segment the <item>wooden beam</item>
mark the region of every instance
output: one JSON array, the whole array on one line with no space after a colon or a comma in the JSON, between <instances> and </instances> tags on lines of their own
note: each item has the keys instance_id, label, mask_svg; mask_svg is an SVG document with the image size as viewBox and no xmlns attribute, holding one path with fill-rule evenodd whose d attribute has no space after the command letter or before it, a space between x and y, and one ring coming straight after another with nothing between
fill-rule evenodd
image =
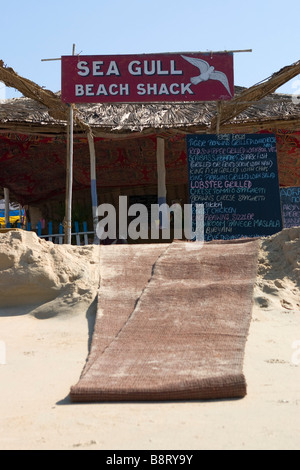
<instances>
[{"instance_id":1,"label":"wooden beam","mask_svg":"<svg viewBox=\"0 0 300 470\"><path fill-rule=\"evenodd\" d=\"M55 120L68 121L69 111L68 105L62 101L60 97L51 91L43 88L30 80L20 76L11 68L6 66L2 60L0 60L0 79L6 86L15 88L26 97L36 101L48 108L48 112ZM74 118L75 122L84 130L87 131L89 127L79 116L79 111L75 108Z\"/></svg>"},{"instance_id":2,"label":"wooden beam","mask_svg":"<svg viewBox=\"0 0 300 470\"><path fill-rule=\"evenodd\" d=\"M68 127L67 144L66 169L66 187L65 210L64 228L65 238L65 244L71 244L72 224L72 204L73 182L73 109L70 105L70 110Z\"/></svg>"},{"instance_id":3,"label":"wooden beam","mask_svg":"<svg viewBox=\"0 0 300 470\"><path fill-rule=\"evenodd\" d=\"M165 157L165 140L159 137L157 139L157 163L158 185L158 196L159 200L166 202L167 189L166 188L166 178Z\"/></svg>"},{"instance_id":4,"label":"wooden beam","mask_svg":"<svg viewBox=\"0 0 300 470\"><path fill-rule=\"evenodd\" d=\"M167 188L166 187L166 178L165 155L165 141L162 137L157 137L157 164L158 186L158 203L161 209L160 216L160 228L163 229L169 226L165 226L164 222L167 221L168 214L165 213L166 205Z\"/></svg>"},{"instance_id":5,"label":"wooden beam","mask_svg":"<svg viewBox=\"0 0 300 470\"><path fill-rule=\"evenodd\" d=\"M268 80L253 86L241 93L238 97L234 98L230 101L223 101L220 107L221 118L219 123L220 127L227 122L233 119L246 109L250 107L252 103L260 100L266 96L276 91L280 87L295 77L300 74L300 60L294 64L286 67L271 76ZM216 132L218 121L218 114L211 120L210 131L212 132Z\"/></svg>"},{"instance_id":6,"label":"wooden beam","mask_svg":"<svg viewBox=\"0 0 300 470\"><path fill-rule=\"evenodd\" d=\"M5 206L5 221L6 229L10 221L10 209L9 211L10 203L10 193L8 188L4 188L4 192Z\"/></svg>"},{"instance_id":7,"label":"wooden beam","mask_svg":"<svg viewBox=\"0 0 300 470\"><path fill-rule=\"evenodd\" d=\"M224 124L222 127L222 133L249 132L253 132L270 129L287 129L291 131L295 130L299 130L300 124L300 118L288 119L274 119L258 121L248 121Z\"/></svg>"},{"instance_id":8,"label":"wooden beam","mask_svg":"<svg viewBox=\"0 0 300 470\"><path fill-rule=\"evenodd\" d=\"M92 212L93 216L94 238L94 244L100 244L100 241L97 235L97 230L98 218L97 214L98 202L97 188L96 167L96 155L95 150L94 137L91 131L87 133L90 155L90 164L91 186Z\"/></svg>"}]
</instances>

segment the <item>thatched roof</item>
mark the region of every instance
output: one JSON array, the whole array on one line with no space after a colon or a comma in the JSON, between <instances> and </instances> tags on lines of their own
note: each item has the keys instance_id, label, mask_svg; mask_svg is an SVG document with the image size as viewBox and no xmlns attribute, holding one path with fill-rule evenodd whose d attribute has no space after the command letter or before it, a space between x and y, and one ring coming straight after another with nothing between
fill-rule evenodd
<instances>
[{"instance_id":1,"label":"thatched roof","mask_svg":"<svg viewBox=\"0 0 300 470\"><path fill-rule=\"evenodd\" d=\"M217 115L217 108L215 103L211 102L202 103L148 104L94 104L77 106L81 120L89 125L93 130L94 134L99 136L112 133L116 135L125 133L153 131L155 129L173 130L177 132L210 132ZM259 101L251 104L248 108L232 119L222 125L220 129L224 131L229 131L237 126L243 127L260 128L272 125L282 127L286 125L294 127L300 126L300 105L293 103L292 96L280 94L270 94ZM0 101L0 129L8 129L22 132L37 133L56 133L65 132L66 121L54 119L49 113L47 107L29 98L19 98L10 100ZM235 87L236 97L240 97L246 89L239 87Z\"/></svg>"},{"instance_id":2,"label":"thatched roof","mask_svg":"<svg viewBox=\"0 0 300 470\"><path fill-rule=\"evenodd\" d=\"M274 93L280 86L300 73L300 61L274 74L270 79L248 89L235 87L235 96L231 101L219 103L214 102L158 104L81 104L74 107L75 127L74 152L74 175L73 190L81 194L83 190L90 190L90 158L87 132L92 131L95 138L97 184L100 190L136 185L157 185L156 139L157 135L164 136L166 143L166 161L168 181L175 185L187 185L186 144L185 133L202 133L274 132L277 139L280 186L300 186L300 106L292 101L292 96ZM55 197L64 197L66 188L67 121L70 107L61 102L60 95L42 89L32 82L19 76L11 69L5 68L0 60L0 81L19 89L26 97L0 102L0 127L1 161L0 186L9 188L14 198L23 204L37 204Z\"/></svg>"},{"instance_id":3,"label":"thatched roof","mask_svg":"<svg viewBox=\"0 0 300 470\"><path fill-rule=\"evenodd\" d=\"M175 132L214 132L218 129L222 132L229 132L236 131L238 127L246 130L250 127L253 131L268 127L286 127L295 128L300 126L300 105L293 103L292 96L273 93L276 89L300 73L300 61L292 65L284 68L265 81L248 89L235 86L235 96L233 100L220 103L218 107L215 102L148 104L78 104L75 108L75 128L77 132L87 131L90 126L96 136L120 137L120 134L147 133L157 130L165 130ZM0 60L0 79L9 86L14 86L28 97L0 102L0 129L14 128L16 131L34 133L50 133L65 132L69 106L61 101L60 95L41 88L32 82L17 75L12 69L5 67Z\"/></svg>"},{"instance_id":4,"label":"thatched roof","mask_svg":"<svg viewBox=\"0 0 300 470\"><path fill-rule=\"evenodd\" d=\"M176 132L208 132L215 131L213 123L217 116L217 108L216 103L210 102L202 103L151 104L89 105L81 105L79 109L82 117L96 132L101 129L112 132L141 131L148 129L172 129ZM290 95L272 94L253 104L240 114L222 125L223 129L227 126L261 125L265 128L266 123L273 121L290 122L294 121L300 126L300 108L299 104L294 104ZM247 89L235 87L235 97L240 97Z\"/></svg>"},{"instance_id":5,"label":"thatched roof","mask_svg":"<svg viewBox=\"0 0 300 470\"><path fill-rule=\"evenodd\" d=\"M6 86L15 88L21 92L24 96L33 100L47 109L50 116L57 120L67 121L69 113L69 106L61 101L58 95L49 90L43 88L32 81L17 74L11 67L7 67L1 59L0 61L0 79ZM82 122L76 112L74 114L74 122L84 130L86 130L86 123Z\"/></svg>"}]
</instances>

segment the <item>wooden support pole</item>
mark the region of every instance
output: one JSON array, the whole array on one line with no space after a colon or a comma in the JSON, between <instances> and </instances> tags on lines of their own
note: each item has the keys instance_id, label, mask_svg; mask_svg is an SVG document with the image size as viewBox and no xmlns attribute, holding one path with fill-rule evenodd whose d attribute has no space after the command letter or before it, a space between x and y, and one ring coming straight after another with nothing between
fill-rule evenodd
<instances>
[{"instance_id":1,"label":"wooden support pole","mask_svg":"<svg viewBox=\"0 0 300 470\"><path fill-rule=\"evenodd\" d=\"M169 216L166 212L166 198L167 194L166 181L165 153L165 142L163 138L157 137L157 163L158 185L158 203L161 209L160 214L160 229L167 228L165 225L166 224Z\"/></svg>"},{"instance_id":2,"label":"wooden support pole","mask_svg":"<svg viewBox=\"0 0 300 470\"><path fill-rule=\"evenodd\" d=\"M67 150L67 171L66 194L66 204L65 211L66 209L65 222L65 244L71 244L72 224L72 199L73 177L73 108L71 104L70 109L69 122L68 127Z\"/></svg>"},{"instance_id":3,"label":"wooden support pole","mask_svg":"<svg viewBox=\"0 0 300 470\"><path fill-rule=\"evenodd\" d=\"M91 129L87 134L88 141L90 154L90 164L91 184L91 188L92 210L93 215L94 239L94 244L99 244L100 241L97 235L97 230L98 218L97 214L98 202L97 190L96 169L96 157L94 139Z\"/></svg>"},{"instance_id":4,"label":"wooden support pole","mask_svg":"<svg viewBox=\"0 0 300 470\"><path fill-rule=\"evenodd\" d=\"M8 188L4 188L4 192L5 206L5 223L6 227L7 227L10 221L10 216L9 218L10 212L9 208L10 206L9 193L9 189Z\"/></svg>"},{"instance_id":5,"label":"wooden support pole","mask_svg":"<svg viewBox=\"0 0 300 470\"><path fill-rule=\"evenodd\" d=\"M22 210L22 206L23 205L19 204L19 223L21 228L23 227L23 223Z\"/></svg>"},{"instance_id":6,"label":"wooden support pole","mask_svg":"<svg viewBox=\"0 0 300 470\"><path fill-rule=\"evenodd\" d=\"M222 107L222 103L223 102L219 101L217 103L217 115L216 132L218 134L220 134L220 129L221 115Z\"/></svg>"},{"instance_id":7,"label":"wooden support pole","mask_svg":"<svg viewBox=\"0 0 300 470\"><path fill-rule=\"evenodd\" d=\"M67 150L66 181L66 190L65 213L65 244L71 244L72 232L72 203L73 181L73 145L74 123L74 112L72 104L70 104L69 119L67 129ZM75 55L75 44L73 44L73 55Z\"/></svg>"}]
</instances>

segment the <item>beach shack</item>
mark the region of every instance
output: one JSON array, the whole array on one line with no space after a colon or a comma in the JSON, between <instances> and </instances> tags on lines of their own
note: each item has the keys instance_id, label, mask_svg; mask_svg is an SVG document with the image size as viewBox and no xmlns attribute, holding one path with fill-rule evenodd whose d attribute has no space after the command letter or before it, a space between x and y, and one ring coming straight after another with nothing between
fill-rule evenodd
<instances>
[{"instance_id":1,"label":"beach shack","mask_svg":"<svg viewBox=\"0 0 300 470\"><path fill-rule=\"evenodd\" d=\"M95 229L95 204L112 204L118 212L120 196L127 196L129 205L140 203L149 207L155 203L165 201L170 207L174 203L187 204L191 201L189 160L190 156L187 144L187 136L268 135L275 139L276 155L276 183L279 188L300 187L300 121L299 106L292 96L274 93L277 89L300 73L300 62L284 68L265 81L248 89L236 86L222 93L231 93L230 99L221 100L220 95L213 101L194 101L188 87L175 86L181 70L174 59L167 71L157 58L154 63L149 62L147 72L150 76L154 69L166 78L167 74L174 80L167 84L165 89L156 89L162 98L159 102L148 99L141 103L131 102L119 102L119 94L126 94L126 88L114 87L102 89L102 97L109 93L115 97L114 102L79 102L71 106L73 114L72 125L72 219L87 223L91 232ZM72 97L62 97L60 92L55 94L20 76L0 62L0 80L20 90L25 97L6 101L0 104L0 159L1 163L0 186L9 189L12 198L28 209L27 213L34 226L39 220L50 221L58 226L53 231L58 231L66 216L66 203L70 170L68 157L70 148L70 107L67 101ZM78 86L76 90L78 96L95 93L95 89ZM140 68L140 64L132 58L132 71L137 77L144 72ZM83 59L80 70L83 77L88 76L90 71L88 62ZM105 70L106 74L118 74L117 66L111 62ZM172 91L174 95L174 102L164 102L164 96ZM101 73L101 64L90 65L95 74ZM217 201L204 201L207 210ZM208 167L202 166L200 175L208 174ZM176 101L177 92L183 93L182 101ZM146 88L139 87L140 94L146 93ZM223 215L221 211L210 215L219 216ZM278 232L282 227L272 227ZM246 187L240 194L247 194ZM264 220L265 214L261 214L260 220ZM248 178L238 178L246 182ZM215 231L212 238L219 232Z\"/></svg>"}]
</instances>

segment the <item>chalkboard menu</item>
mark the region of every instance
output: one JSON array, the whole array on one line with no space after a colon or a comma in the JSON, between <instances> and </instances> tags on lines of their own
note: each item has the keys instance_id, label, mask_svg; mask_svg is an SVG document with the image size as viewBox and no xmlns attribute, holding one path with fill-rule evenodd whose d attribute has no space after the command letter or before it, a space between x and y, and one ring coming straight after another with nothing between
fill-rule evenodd
<instances>
[{"instance_id":1,"label":"chalkboard menu","mask_svg":"<svg viewBox=\"0 0 300 470\"><path fill-rule=\"evenodd\" d=\"M276 144L276 137L272 134L222 134L218 135L187 135L187 144L189 168L189 184L190 202L193 206L193 214L195 214L195 204L204 204L205 217L204 222L204 232L206 242L216 239L225 240L249 237L258 237L271 235L282 230L282 218L278 174ZM194 229L195 231L195 220L193 220Z\"/></svg>"},{"instance_id":2,"label":"chalkboard menu","mask_svg":"<svg viewBox=\"0 0 300 470\"><path fill-rule=\"evenodd\" d=\"M288 188L281 188L280 192L281 196L282 210L284 225L285 228L289 228L293 227L300 226L300 187L290 187Z\"/></svg>"}]
</instances>

